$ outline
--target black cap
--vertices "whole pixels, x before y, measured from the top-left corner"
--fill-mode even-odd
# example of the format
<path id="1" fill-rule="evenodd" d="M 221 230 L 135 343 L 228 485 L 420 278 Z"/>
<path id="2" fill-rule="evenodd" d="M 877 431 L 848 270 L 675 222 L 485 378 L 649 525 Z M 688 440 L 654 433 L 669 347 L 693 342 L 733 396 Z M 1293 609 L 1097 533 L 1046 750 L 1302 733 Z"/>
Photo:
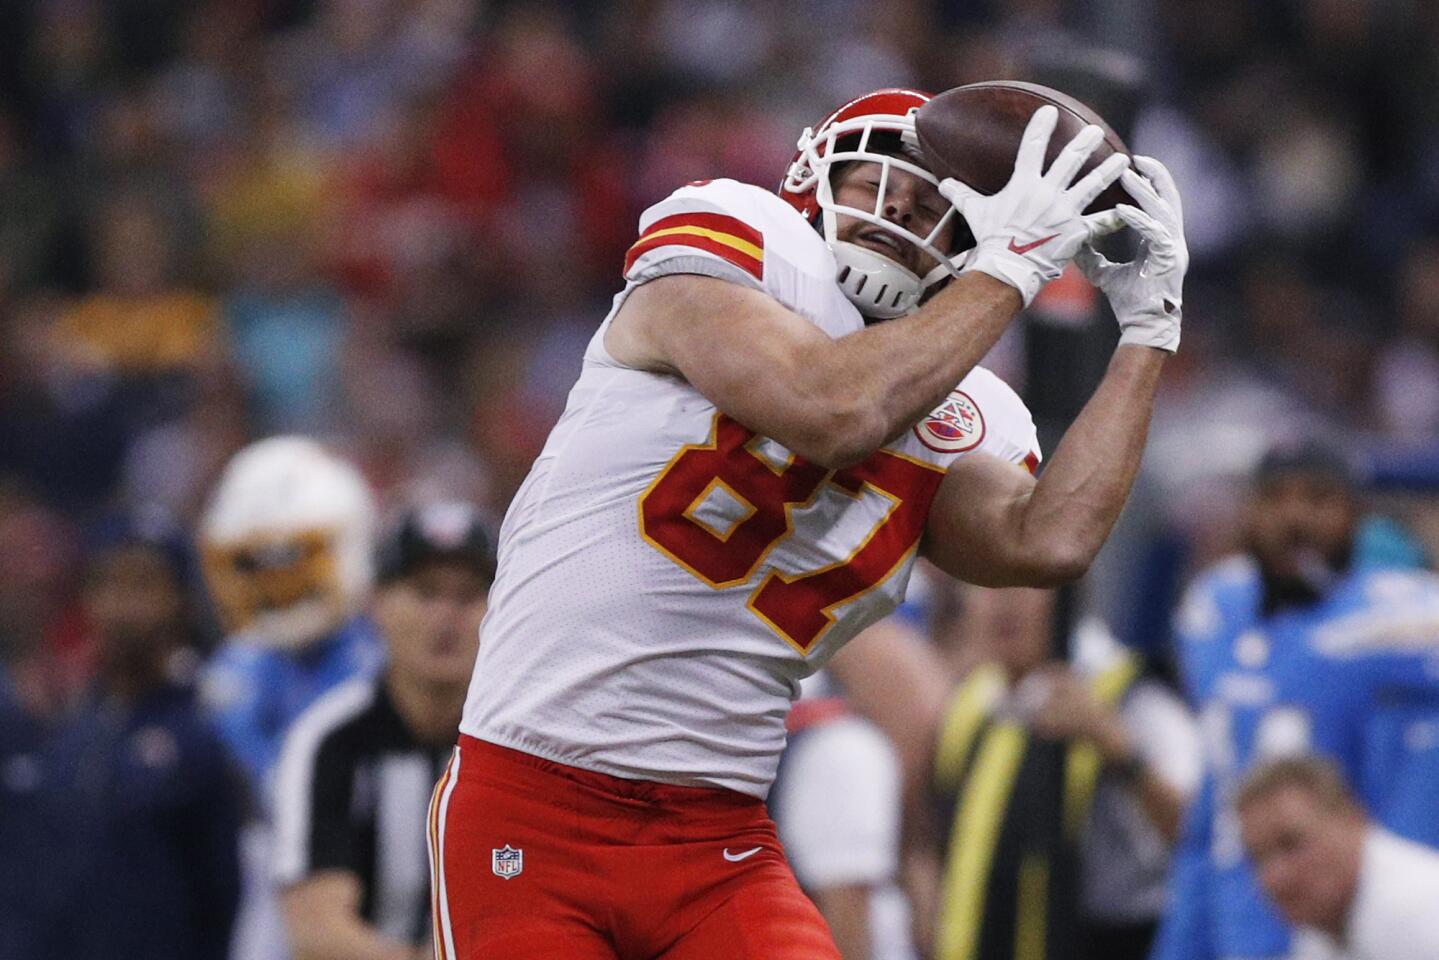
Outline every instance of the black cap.
<path id="1" fill-rule="evenodd" d="M 1348 489 L 1355 489 L 1361 485 L 1360 471 L 1354 461 L 1340 448 L 1316 438 L 1307 438 L 1294 442 L 1276 444 L 1267 451 L 1256 466 L 1254 473 L 1255 482 L 1262 483 L 1284 475 L 1301 474 L 1323 478 Z"/>
<path id="2" fill-rule="evenodd" d="M 377 577 L 382 584 L 413 573 L 421 564 L 432 561 L 444 561 L 468 567 L 489 581 L 493 580 L 496 568 L 495 548 L 484 514 L 472 504 L 458 501 L 446 501 L 426 504 L 407 511 L 382 543 L 377 560 Z"/>

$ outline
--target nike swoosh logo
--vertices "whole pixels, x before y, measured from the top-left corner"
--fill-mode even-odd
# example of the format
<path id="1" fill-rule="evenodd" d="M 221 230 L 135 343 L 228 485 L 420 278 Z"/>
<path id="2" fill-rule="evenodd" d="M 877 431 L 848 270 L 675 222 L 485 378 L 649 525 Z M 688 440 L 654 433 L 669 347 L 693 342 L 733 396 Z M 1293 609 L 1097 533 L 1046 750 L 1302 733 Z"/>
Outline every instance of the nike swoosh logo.
<path id="1" fill-rule="evenodd" d="M 1019 254 L 1023 254 L 1028 252 L 1049 241 L 1061 235 L 1057 233 L 1022 245 L 1017 245 L 1014 238 L 1012 237 L 1008 247 L 1009 251 Z"/>
<path id="2" fill-rule="evenodd" d="M 726 847 L 723 851 L 723 856 L 726 861 L 733 862 L 740 862 L 750 857 L 759 852 L 763 849 L 760 845 L 753 848 L 733 855 Z"/>

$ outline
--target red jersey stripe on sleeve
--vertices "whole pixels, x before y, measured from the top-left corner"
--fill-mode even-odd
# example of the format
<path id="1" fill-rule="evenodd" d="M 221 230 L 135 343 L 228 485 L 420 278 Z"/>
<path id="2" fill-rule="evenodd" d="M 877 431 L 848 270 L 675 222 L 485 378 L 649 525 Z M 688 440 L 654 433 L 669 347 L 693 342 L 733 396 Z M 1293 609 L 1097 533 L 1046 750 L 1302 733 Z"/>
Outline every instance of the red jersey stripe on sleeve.
<path id="1" fill-rule="evenodd" d="M 627 253 L 623 271 L 628 274 L 640 256 L 656 248 L 673 245 L 690 246 L 716 255 L 763 281 L 763 234 L 736 218 L 716 213 L 695 212 L 672 215 L 656 221 L 649 226 Z"/>

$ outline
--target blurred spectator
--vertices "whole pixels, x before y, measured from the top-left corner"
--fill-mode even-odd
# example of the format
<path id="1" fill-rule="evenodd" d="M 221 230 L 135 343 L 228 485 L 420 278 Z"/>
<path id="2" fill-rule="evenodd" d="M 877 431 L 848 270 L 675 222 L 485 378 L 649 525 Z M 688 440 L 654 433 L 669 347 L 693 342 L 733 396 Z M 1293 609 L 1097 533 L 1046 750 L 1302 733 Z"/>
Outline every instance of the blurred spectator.
<path id="1" fill-rule="evenodd" d="M 371 490 L 356 468 L 310 439 L 284 435 L 260 441 L 239 452 L 227 467 L 210 499 L 199 530 L 206 582 L 228 636 L 205 668 L 202 687 L 206 703 L 231 751 L 242 761 L 256 801 L 244 835 L 245 897 L 234 946 L 239 960 L 268 960 L 284 953 L 283 933 L 269 877 L 272 777 L 283 739 L 296 717 L 327 692 L 352 679 L 376 673 L 382 656 L 373 627 L 363 614 L 373 579 L 375 507 Z"/>
<path id="2" fill-rule="evenodd" d="M 871 628 L 836 657 L 832 667 L 862 710 L 891 731 L 913 771 L 908 778 L 919 794 L 908 806 L 916 842 L 924 845 L 910 856 L 909 881 L 921 936 L 941 959 L 1057 955 L 1102 958 L 1144 958 L 1163 908 L 1170 850 L 1186 800 L 1198 785 L 1200 749 L 1197 727 L 1177 695 L 1143 673 L 1139 658 L 1120 647 L 1100 624 L 1089 620 L 1076 631 L 1073 667 L 1048 660 L 1055 603 L 1053 591 L 967 587 L 962 588 L 959 617 L 943 633 L 952 663 L 889 624 Z M 1053 842 L 1043 777 L 1051 762 L 1064 770 L 1063 826 Z"/>
<path id="3" fill-rule="evenodd" d="M 61 314 L 56 333 L 62 348 L 76 365 L 135 376 L 198 368 L 215 348 L 215 313 L 211 299 L 186 286 L 180 274 L 180 251 L 176 227 L 154 201 L 138 193 L 122 193 L 106 200 L 95 219 L 91 253 L 98 289 Z"/>
<path id="4" fill-rule="evenodd" d="M 0 625 L 0 849 L 5 855 L 0 857 L 0 960 L 25 960 L 56 955 L 58 934 L 63 917 L 58 873 L 54 868 L 56 846 L 63 835 L 44 801 L 47 771 L 42 761 L 47 730 L 12 680 L 11 669 L 28 654 L 20 649 L 12 633 Z"/>
<path id="5" fill-rule="evenodd" d="M 57 302 L 47 297 L 27 297 L 14 304 L 0 330 L 4 348 L 0 364 L 6 375 L 0 383 L 0 473 L 38 492 L 50 506 L 82 511 L 104 500 L 117 483 L 132 420 L 123 385 L 94 369 L 83 368 L 60 348 L 53 335 Z"/>
<path id="6" fill-rule="evenodd" d="M 84 610 L 95 631 L 97 670 L 95 690 L 57 737 L 49 754 L 54 780 L 47 794 L 65 825 L 63 842 L 49 853 L 63 864 L 67 890 L 61 948 L 53 955 L 134 960 L 226 958 L 239 890 L 237 839 L 244 791 L 237 770 L 218 734 L 201 712 L 190 687 L 175 678 L 190 629 L 185 591 L 187 552 L 183 538 L 143 517 L 126 520 L 107 531 L 88 559 L 84 581 Z"/>
<path id="7" fill-rule="evenodd" d="M 4 109 L 0 109 L 0 306 L 4 305 L 13 293 L 50 265 L 46 263 L 58 226 L 59 204 L 54 194 L 54 184 L 26 156 L 16 116 Z"/>
<path id="8" fill-rule="evenodd" d="M 1311 756 L 1274 761 L 1254 769 L 1245 779 L 1236 798 L 1241 834 L 1264 889 L 1290 922 L 1300 927 L 1295 939 L 1295 960 L 1436 960 L 1439 956 L 1439 915 L 1434 908 L 1434 896 L 1439 887 L 1439 850 L 1404 840 L 1372 822 L 1356 802 L 1334 764 Z"/>
<path id="9" fill-rule="evenodd" d="M 1409 444 L 1425 443 L 1439 436 L 1439 237 L 1432 237 L 1413 246 L 1404 262 L 1398 285 L 1398 336 L 1382 350 L 1378 360 L 1377 401 L 1380 424 L 1391 437 Z"/>
<path id="10" fill-rule="evenodd" d="M 767 801 L 786 854 L 801 885 L 823 915 L 844 960 L 913 960 L 907 907 L 898 888 L 901 805 L 901 773 L 894 749 L 872 723 L 852 713 L 824 672 L 806 678 L 787 720 L 788 741 Z"/>
<path id="11" fill-rule="evenodd" d="M 1335 759 L 1377 822 L 1407 838 L 1439 844 L 1439 739 L 1431 735 L 1439 721 L 1439 649 L 1434 642 L 1439 615 L 1439 581 L 1430 574 L 1363 563 L 1356 549 L 1360 502 L 1355 478 L 1341 451 L 1311 441 L 1272 448 L 1256 468 L 1244 513 L 1247 555 L 1229 558 L 1196 580 L 1176 618 L 1185 687 L 1204 720 L 1206 777 L 1188 821 L 1172 877 L 1172 898 L 1154 954 L 1156 960 L 1206 960 L 1227 956 L 1284 957 L 1291 949 L 1290 930 L 1263 893 L 1239 836 L 1233 801 L 1243 776 L 1266 759 L 1308 750 Z"/>
<path id="12" fill-rule="evenodd" d="M 138 436 L 130 446 L 122 467 L 122 499 L 128 503 L 154 503 L 170 511 L 173 515 L 192 520 L 200 515 L 205 499 L 231 457 L 247 444 L 248 436 L 243 393 L 233 378 L 220 374 L 198 383 L 194 401 L 181 417 L 155 425 Z"/>
<path id="13" fill-rule="evenodd" d="M 435 502 L 408 512 L 380 550 L 379 582 L 372 609 L 389 657 L 382 677 L 357 679 L 333 690 L 300 715 L 286 738 L 277 776 L 275 878 L 279 887 L 294 960 L 418 960 L 431 955 L 429 878 L 426 841 L 427 810 L 433 788 L 453 750 L 495 563 L 492 541 L 475 507 L 460 502 Z"/>

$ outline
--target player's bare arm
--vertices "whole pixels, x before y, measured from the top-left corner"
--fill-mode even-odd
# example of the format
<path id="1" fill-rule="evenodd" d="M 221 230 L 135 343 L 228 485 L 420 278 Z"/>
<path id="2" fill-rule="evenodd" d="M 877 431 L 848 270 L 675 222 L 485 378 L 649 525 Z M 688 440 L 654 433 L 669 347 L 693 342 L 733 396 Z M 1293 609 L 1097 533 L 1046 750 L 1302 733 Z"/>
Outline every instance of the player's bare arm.
<path id="1" fill-rule="evenodd" d="M 929 790 L 940 732 L 957 677 L 927 638 L 895 617 L 871 625 L 835 655 L 827 667 L 855 711 L 875 723 L 892 742 L 900 759 L 903 778 L 903 822 L 901 882 L 911 901 L 915 943 L 922 949 L 934 941 L 934 924 L 939 912 L 943 866 L 937 853 L 943 828 L 935 822 L 935 810 Z M 895 690 L 904 690 L 904 696 L 895 696 Z"/>
<path id="2" fill-rule="evenodd" d="M 337 870 L 318 871 L 281 893 L 281 906 L 285 917 L 292 954 L 296 960 L 417 960 L 423 954 L 415 948 L 384 936 L 364 921 L 360 913 L 361 883 L 353 873 Z"/>
<path id="3" fill-rule="evenodd" d="M 725 413 L 815 463 L 836 469 L 859 461 L 931 410 L 990 348 L 1021 306 L 1017 290 L 985 274 L 971 273 L 959 278 L 914 316 L 877 325 L 835 341 L 766 294 L 725 281 L 690 275 L 665 277 L 642 286 L 632 293 L 611 328 L 605 347 L 618 359 L 634 366 L 681 375 Z"/>
<path id="4" fill-rule="evenodd" d="M 1105 541 L 1125 501 L 1141 460 L 1153 397 L 1165 354 L 1153 348 L 1126 346 L 1117 350 L 1101 385 L 1067 433 L 1038 482 L 1023 468 L 983 453 L 959 459 L 950 467 L 932 506 L 924 544 L 925 556 L 950 575 L 983 586 L 1054 586 L 1082 576 Z"/>
<path id="5" fill-rule="evenodd" d="M 604 343 L 613 357 L 631 366 L 680 375 L 725 413 L 823 467 L 841 467 L 860 461 L 936 406 L 988 351 L 1018 310 L 1087 240 L 1119 223 L 1109 215 L 1082 217 L 1081 212 L 1125 169 L 1128 158 L 1116 155 L 1075 183 L 1070 183 L 1101 139 L 1099 127 L 1085 128 L 1043 172 L 1043 154 L 1056 120 L 1052 107 L 1036 112 L 1019 150 L 1010 185 L 988 198 L 949 180 L 938 191 L 961 211 L 978 244 L 965 260 L 965 271 L 915 312 L 834 341 L 768 295 L 706 278 L 682 276 L 660 278 L 633 291 L 613 322 Z M 916 215 L 919 197 L 899 197 L 884 216 L 897 222 Z M 1040 230 L 1054 231 L 1036 246 L 1016 248 L 1013 240 Z"/>
<path id="6" fill-rule="evenodd" d="M 898 619 L 890 618 L 868 627 L 833 657 L 826 668 L 839 684 L 852 708 L 878 726 L 891 741 L 900 759 L 907 799 L 919 794 L 930 781 L 937 736 L 956 678 L 927 638 Z M 904 696 L 895 696 L 895 690 L 904 690 Z"/>
<path id="7" fill-rule="evenodd" d="M 1158 161 L 1140 157 L 1134 162 L 1151 180 L 1128 172 L 1122 182 L 1141 207 L 1121 205 L 1116 212 L 1143 237 L 1140 253 L 1131 264 L 1113 264 L 1086 247 L 1075 261 L 1107 295 L 1122 326 L 1121 342 L 1098 389 L 1071 426 L 1038 482 L 1022 469 L 984 454 L 961 458 L 952 464 L 932 506 L 924 546 L 927 556 L 949 574 L 983 586 L 1049 586 L 1072 580 L 1085 572 L 1113 527 L 1138 471 L 1161 367 L 1178 343 L 1182 280 L 1188 259 L 1183 240 L 1181 199 L 1167 171 Z"/>

